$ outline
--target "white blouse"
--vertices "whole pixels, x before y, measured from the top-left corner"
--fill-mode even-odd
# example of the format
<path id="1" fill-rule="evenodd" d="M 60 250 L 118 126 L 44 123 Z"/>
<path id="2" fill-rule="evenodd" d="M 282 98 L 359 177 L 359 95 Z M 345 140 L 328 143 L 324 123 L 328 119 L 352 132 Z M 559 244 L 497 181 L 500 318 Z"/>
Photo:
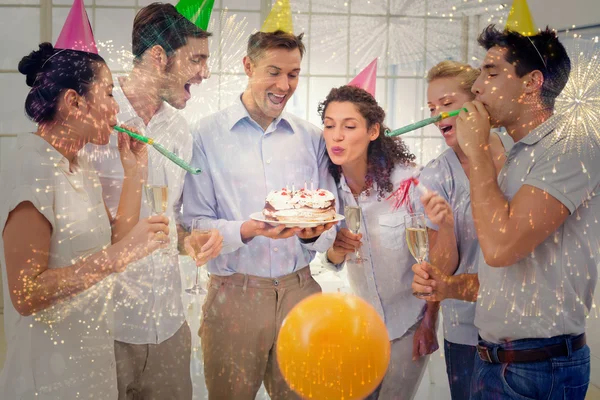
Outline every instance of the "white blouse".
<path id="1" fill-rule="evenodd" d="M 113 338 L 111 332 L 113 328 L 111 291 L 112 277 L 108 278 L 79 294 L 31 316 L 21 316 L 13 306 L 8 289 L 3 240 L 0 243 L 0 260 L 3 266 L 4 318 L 8 353 L 0 379 L 0 399 L 73 399 L 78 398 L 117 399 Z M 4 188 L 0 201 L 0 226 L 3 231 L 10 212 L 23 202 L 30 201 L 52 226 L 48 269 L 66 267 L 85 257 L 106 248 L 111 243 L 111 228 L 102 198 L 101 188 L 97 175 L 83 158 L 74 171 L 70 171 L 68 161 L 46 141 L 34 134 L 21 134 L 17 140 L 17 146 L 0 179 Z"/>

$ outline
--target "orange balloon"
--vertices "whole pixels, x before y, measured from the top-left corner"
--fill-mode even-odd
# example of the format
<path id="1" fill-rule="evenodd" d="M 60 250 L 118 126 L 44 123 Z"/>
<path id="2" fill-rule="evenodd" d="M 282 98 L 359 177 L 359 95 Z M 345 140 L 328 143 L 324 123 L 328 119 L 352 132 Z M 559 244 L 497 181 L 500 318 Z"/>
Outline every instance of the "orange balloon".
<path id="1" fill-rule="evenodd" d="M 293 390 L 306 399 L 335 400 L 363 399 L 375 390 L 385 375 L 390 359 L 390 342 L 385 324 L 375 309 L 364 300 L 354 295 L 335 293 L 312 295 L 296 305 L 284 319 L 277 341 L 277 357 L 280 369 L 286 381 Z"/>

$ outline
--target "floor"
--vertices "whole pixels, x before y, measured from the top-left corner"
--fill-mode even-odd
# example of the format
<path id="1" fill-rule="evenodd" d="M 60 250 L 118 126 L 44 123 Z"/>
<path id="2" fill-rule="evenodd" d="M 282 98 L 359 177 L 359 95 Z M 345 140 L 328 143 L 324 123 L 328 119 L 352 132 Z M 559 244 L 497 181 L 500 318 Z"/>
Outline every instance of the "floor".
<path id="1" fill-rule="evenodd" d="M 416 400 L 450 400 L 448 385 L 442 352 L 437 351 L 430 359 L 430 363 L 416 395 Z M 203 373 L 201 355 L 197 335 L 193 335 L 193 355 L 191 368 L 194 385 L 194 400 L 207 399 L 207 395 L 203 380 Z M 193 296 L 184 292 L 183 296 L 188 316 L 188 321 L 193 332 L 197 332 L 199 325 L 200 308 L 203 300 L 203 296 Z M 317 279 L 326 292 L 346 291 L 343 278 L 330 272 L 322 271 L 314 271 Z M 184 288 L 192 286 L 196 267 L 182 258 L 182 280 Z M 0 321 L 0 367 L 4 362 L 6 344 L 4 338 L 3 321 Z M 600 400 L 600 388 L 590 385 L 586 400 Z M 262 388 L 256 399 L 263 400 L 269 400 L 268 396 Z M 205 281 L 206 275 L 202 269 L 201 280 Z M 591 369 L 595 369 L 593 364 Z M 439 338 L 441 344 L 441 337 Z"/>

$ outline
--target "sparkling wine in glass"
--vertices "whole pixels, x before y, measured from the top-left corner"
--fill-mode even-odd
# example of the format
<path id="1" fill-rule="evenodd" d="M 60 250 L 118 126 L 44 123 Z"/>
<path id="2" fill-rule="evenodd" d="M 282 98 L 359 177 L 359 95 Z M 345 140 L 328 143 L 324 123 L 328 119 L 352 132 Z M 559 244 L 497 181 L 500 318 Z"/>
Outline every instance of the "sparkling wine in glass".
<path id="1" fill-rule="evenodd" d="M 345 206 L 344 211 L 344 215 L 346 224 L 349 230 L 354 234 L 358 234 L 360 229 L 361 221 L 361 211 L 360 207 L 349 206 Z M 365 261 L 361 254 L 359 249 L 357 248 L 355 253 L 355 257 L 348 262 L 361 263 Z"/>
<path id="2" fill-rule="evenodd" d="M 166 172 L 163 166 L 159 166 L 150 171 L 148 182 L 144 186 L 144 191 L 147 205 L 150 207 L 152 215 L 164 214 L 167 210 L 168 204 L 168 188 Z M 169 249 L 161 249 L 160 254 L 165 255 L 169 253 Z M 160 243 L 166 243 L 167 239 L 156 239 Z"/>
<path id="3" fill-rule="evenodd" d="M 407 244 L 410 252 L 419 264 L 424 262 L 427 259 L 429 250 L 427 229 L 424 214 L 420 213 L 410 214 L 405 216 L 405 227 Z M 429 296 L 431 293 L 420 293 L 416 292 L 412 295 L 419 296 Z"/>
<path id="4" fill-rule="evenodd" d="M 193 219 L 192 224 L 191 237 L 190 244 L 193 248 L 195 253 L 197 254 L 201 252 L 201 248 L 207 243 L 213 233 L 209 230 L 203 229 L 200 226 L 201 219 Z M 196 275 L 195 284 L 190 288 L 186 289 L 186 292 L 193 295 L 205 294 L 208 292 L 199 285 L 199 271 L 201 267 L 197 267 L 196 271 Z"/>
<path id="5" fill-rule="evenodd" d="M 145 186 L 145 192 L 147 201 L 154 215 L 162 214 L 166 212 L 168 201 L 168 186 L 151 185 L 149 184 Z"/>

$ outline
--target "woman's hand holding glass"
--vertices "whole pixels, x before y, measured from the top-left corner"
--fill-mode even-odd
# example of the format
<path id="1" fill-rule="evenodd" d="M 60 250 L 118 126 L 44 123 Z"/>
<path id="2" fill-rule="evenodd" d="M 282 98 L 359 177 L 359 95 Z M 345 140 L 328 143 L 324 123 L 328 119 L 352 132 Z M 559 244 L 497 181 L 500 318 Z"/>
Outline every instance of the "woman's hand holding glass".
<path id="1" fill-rule="evenodd" d="M 122 246 L 123 250 L 117 268 L 114 272 L 123 272 L 128 264 L 141 259 L 151 254 L 156 250 L 161 248 L 164 249 L 169 245 L 169 219 L 163 215 L 156 215 L 145 219 L 141 219 L 125 237 L 116 244 Z M 157 240 L 157 235 L 167 240 Z"/>
<path id="2" fill-rule="evenodd" d="M 361 246 L 362 234 L 354 234 L 347 228 L 341 228 L 337 233 L 333 246 L 330 249 L 328 253 L 328 258 L 333 262 L 337 264 L 343 262 L 347 254 L 354 254 Z"/>
<path id="3" fill-rule="evenodd" d="M 355 235 L 359 235 L 360 228 L 362 219 L 362 211 L 360 207 L 356 206 L 346 206 L 344 210 L 345 221 L 351 233 Z M 355 257 L 348 261 L 350 262 L 357 263 L 361 263 L 367 260 L 362 256 L 359 250 L 360 246 L 356 246 Z"/>
<path id="4" fill-rule="evenodd" d="M 427 258 L 429 250 L 427 227 L 426 226 L 424 215 L 420 213 L 416 213 L 414 214 L 409 214 L 405 216 L 405 221 L 406 241 L 410 252 L 417 261 L 419 263 L 423 263 Z M 412 294 L 418 297 L 431 295 L 429 293 L 423 293 L 415 292 Z"/>
<path id="5" fill-rule="evenodd" d="M 436 267 L 426 262 L 414 264 L 412 268 L 414 274 L 412 288 L 415 296 L 421 299 L 429 301 L 440 302 L 448 298 L 451 277 L 445 274 Z"/>

